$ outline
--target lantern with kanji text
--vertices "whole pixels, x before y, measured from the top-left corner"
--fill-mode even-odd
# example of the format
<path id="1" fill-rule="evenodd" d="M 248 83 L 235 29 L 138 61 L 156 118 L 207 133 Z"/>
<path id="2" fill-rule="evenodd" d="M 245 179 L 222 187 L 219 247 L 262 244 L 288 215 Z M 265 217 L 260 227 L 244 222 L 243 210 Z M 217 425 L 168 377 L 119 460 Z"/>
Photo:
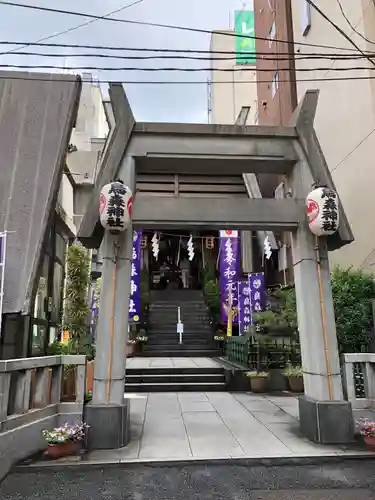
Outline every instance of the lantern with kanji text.
<path id="1" fill-rule="evenodd" d="M 309 194 L 306 199 L 306 207 L 308 224 L 311 232 L 318 237 L 331 235 L 337 232 L 339 227 L 339 214 L 338 197 L 336 192 L 326 187 L 317 187 L 311 192 Z"/>
<path id="2" fill-rule="evenodd" d="M 103 186 L 100 195 L 99 206 L 100 222 L 105 229 L 115 234 L 123 231 L 128 228 L 132 213 L 132 205 L 133 199 L 131 189 L 122 183 L 122 181 L 115 181 Z"/>
<path id="3" fill-rule="evenodd" d="M 142 249 L 146 249 L 148 244 L 148 240 L 147 235 L 142 235 L 141 243 L 141 247 Z"/>
<path id="4" fill-rule="evenodd" d="M 207 236 L 205 240 L 205 245 L 206 249 L 211 250 L 213 249 L 215 244 L 215 240 L 213 236 Z"/>

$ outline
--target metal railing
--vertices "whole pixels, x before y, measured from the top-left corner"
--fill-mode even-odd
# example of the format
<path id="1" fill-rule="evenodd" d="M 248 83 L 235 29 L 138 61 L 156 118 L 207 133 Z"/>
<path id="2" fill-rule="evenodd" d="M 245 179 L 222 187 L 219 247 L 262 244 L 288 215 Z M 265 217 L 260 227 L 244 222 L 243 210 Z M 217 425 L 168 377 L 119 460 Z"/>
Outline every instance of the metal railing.
<path id="1" fill-rule="evenodd" d="M 43 449 L 45 445 L 41 431 L 45 429 L 49 430 L 65 422 L 73 423 L 82 421 L 85 393 L 86 356 L 61 355 L 8 360 L 0 361 L 0 480 L 14 463 Z M 69 395 L 63 393 L 67 372 L 74 383 Z"/>
<path id="2" fill-rule="evenodd" d="M 351 402 L 353 410 L 375 410 L 375 353 L 351 353 L 342 355 L 343 375 L 343 382 L 344 392 L 347 400 Z"/>
<path id="3" fill-rule="evenodd" d="M 286 365 L 290 363 L 294 365 L 301 364 L 301 357 L 300 344 L 296 340 L 287 338 L 274 339 L 270 338 L 266 340 L 259 341 L 256 337 L 251 336 L 249 337 L 230 337 L 226 339 L 225 354 L 229 361 L 237 363 L 247 369 L 252 370 L 259 368 L 263 370 L 272 369 L 284 369 Z"/>

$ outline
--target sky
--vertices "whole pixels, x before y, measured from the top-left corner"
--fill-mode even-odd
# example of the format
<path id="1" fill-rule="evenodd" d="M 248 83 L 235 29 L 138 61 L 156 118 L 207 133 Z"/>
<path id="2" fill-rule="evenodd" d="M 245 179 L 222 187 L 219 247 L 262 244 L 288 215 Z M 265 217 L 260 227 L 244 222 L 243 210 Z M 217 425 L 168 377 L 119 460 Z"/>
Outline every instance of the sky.
<path id="1" fill-rule="evenodd" d="M 210 35 L 152 27 L 131 25 L 101 20 L 64 35 L 53 38 L 50 42 L 65 44 L 89 44 L 122 47 L 187 49 L 208 50 L 210 43 Z M 207 123 L 207 83 L 190 85 L 173 83 L 168 85 L 136 84 L 125 84 L 125 89 L 137 121 L 180 122 Z M 233 28 L 235 10 L 251 8 L 252 0 L 245 2 L 238 0 L 145 0 L 115 15 L 118 18 L 177 25 L 208 30 Z M 86 22 L 87 18 L 24 9 L 0 4 L 0 40 L 32 42 Z M 210 67 L 210 61 L 203 62 L 180 60 L 127 61 L 123 60 L 76 57 L 77 52 L 92 52 L 85 49 L 29 47 L 19 50 L 54 54 L 68 54 L 67 58 L 55 57 L 17 56 L 15 52 L 3 55 L 14 46 L 1 46 L 0 64 L 24 64 L 35 65 L 46 64 L 56 66 L 88 66 L 117 67 L 121 66 L 152 67 Z M 100 80 L 139 81 L 161 80 L 170 82 L 185 81 L 207 81 L 210 72 L 185 73 L 181 72 L 99 71 L 95 73 Z M 103 16 L 111 11 L 134 2 L 136 0 L 88 0 L 56 2 L 49 0 L 19 0 L 20 3 L 83 12 Z M 140 52 L 133 52 L 132 55 L 147 55 Z"/>

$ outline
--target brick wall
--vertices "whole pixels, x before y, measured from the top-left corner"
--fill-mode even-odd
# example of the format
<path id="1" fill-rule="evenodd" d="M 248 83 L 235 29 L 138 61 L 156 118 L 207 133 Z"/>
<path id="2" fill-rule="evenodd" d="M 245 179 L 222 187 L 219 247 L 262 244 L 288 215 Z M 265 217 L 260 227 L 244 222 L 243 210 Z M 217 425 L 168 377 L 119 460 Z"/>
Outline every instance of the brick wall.
<path id="1" fill-rule="evenodd" d="M 257 80 L 259 125 L 287 125 L 297 104 L 297 98 L 296 85 L 293 81 L 295 77 L 294 60 L 280 60 L 292 58 L 294 50 L 293 44 L 277 42 L 273 39 L 293 41 L 293 27 L 290 0 L 254 0 L 255 30 L 256 36 L 265 38 L 267 40 L 256 40 L 256 50 L 259 55 L 257 62 Z M 272 83 L 278 75 L 278 85 Z M 269 60 L 268 57 L 279 58 L 278 60 Z M 277 4 L 277 9 L 270 8 Z"/>

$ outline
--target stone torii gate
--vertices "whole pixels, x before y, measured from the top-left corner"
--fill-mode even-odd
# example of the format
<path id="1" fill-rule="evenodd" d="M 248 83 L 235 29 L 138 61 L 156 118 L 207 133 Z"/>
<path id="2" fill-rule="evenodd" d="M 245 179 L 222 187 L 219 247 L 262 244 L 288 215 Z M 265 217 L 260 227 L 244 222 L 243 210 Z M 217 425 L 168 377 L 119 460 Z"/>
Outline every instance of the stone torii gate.
<path id="1" fill-rule="evenodd" d="M 290 231 L 292 235 L 292 248 L 305 393 L 299 400 L 300 422 L 302 432 L 313 441 L 324 443 L 343 443 L 353 440 L 353 423 L 350 403 L 344 401 L 337 344 L 328 259 L 328 252 L 353 241 L 353 236 L 344 212 L 340 205 L 340 225 L 338 233 L 327 238 L 319 238 L 319 249 L 308 227 L 305 211 L 305 198 L 315 185 L 325 185 L 334 190 L 334 185 L 313 127 L 318 98 L 318 91 L 308 91 L 296 111 L 290 127 L 276 127 L 180 124 L 164 123 L 136 123 L 122 86 L 114 84 L 110 86 L 111 100 L 116 123 L 106 146 L 94 189 L 88 194 L 86 211 L 79 230 L 79 238 L 88 247 L 97 248 L 102 244 L 103 266 L 101 300 L 97 337 L 93 398 L 87 409 L 87 421 L 90 426 L 89 447 L 94 448 L 117 448 L 127 444 L 129 437 L 129 400 L 124 395 L 127 331 L 133 230 L 137 228 L 148 229 L 231 229 L 257 231 Z M 136 193 L 136 176 L 140 174 L 159 176 L 167 173 L 182 175 L 241 175 L 245 173 L 284 175 L 288 196 L 283 199 L 250 199 L 246 196 L 234 198 L 229 194 L 213 197 L 197 193 L 192 197 L 176 192 L 168 197 L 142 191 L 138 192 L 133 207 L 132 221 L 128 229 L 117 237 L 105 233 L 99 222 L 99 196 L 102 186 L 119 178 Z M 319 258 L 324 294 L 326 341 L 324 337 L 318 274 L 317 259 Z M 118 250 L 115 267 L 114 260 L 114 242 Z M 112 342 L 109 333 L 111 320 L 113 328 Z M 116 287 L 112 289 L 114 270 Z"/>

